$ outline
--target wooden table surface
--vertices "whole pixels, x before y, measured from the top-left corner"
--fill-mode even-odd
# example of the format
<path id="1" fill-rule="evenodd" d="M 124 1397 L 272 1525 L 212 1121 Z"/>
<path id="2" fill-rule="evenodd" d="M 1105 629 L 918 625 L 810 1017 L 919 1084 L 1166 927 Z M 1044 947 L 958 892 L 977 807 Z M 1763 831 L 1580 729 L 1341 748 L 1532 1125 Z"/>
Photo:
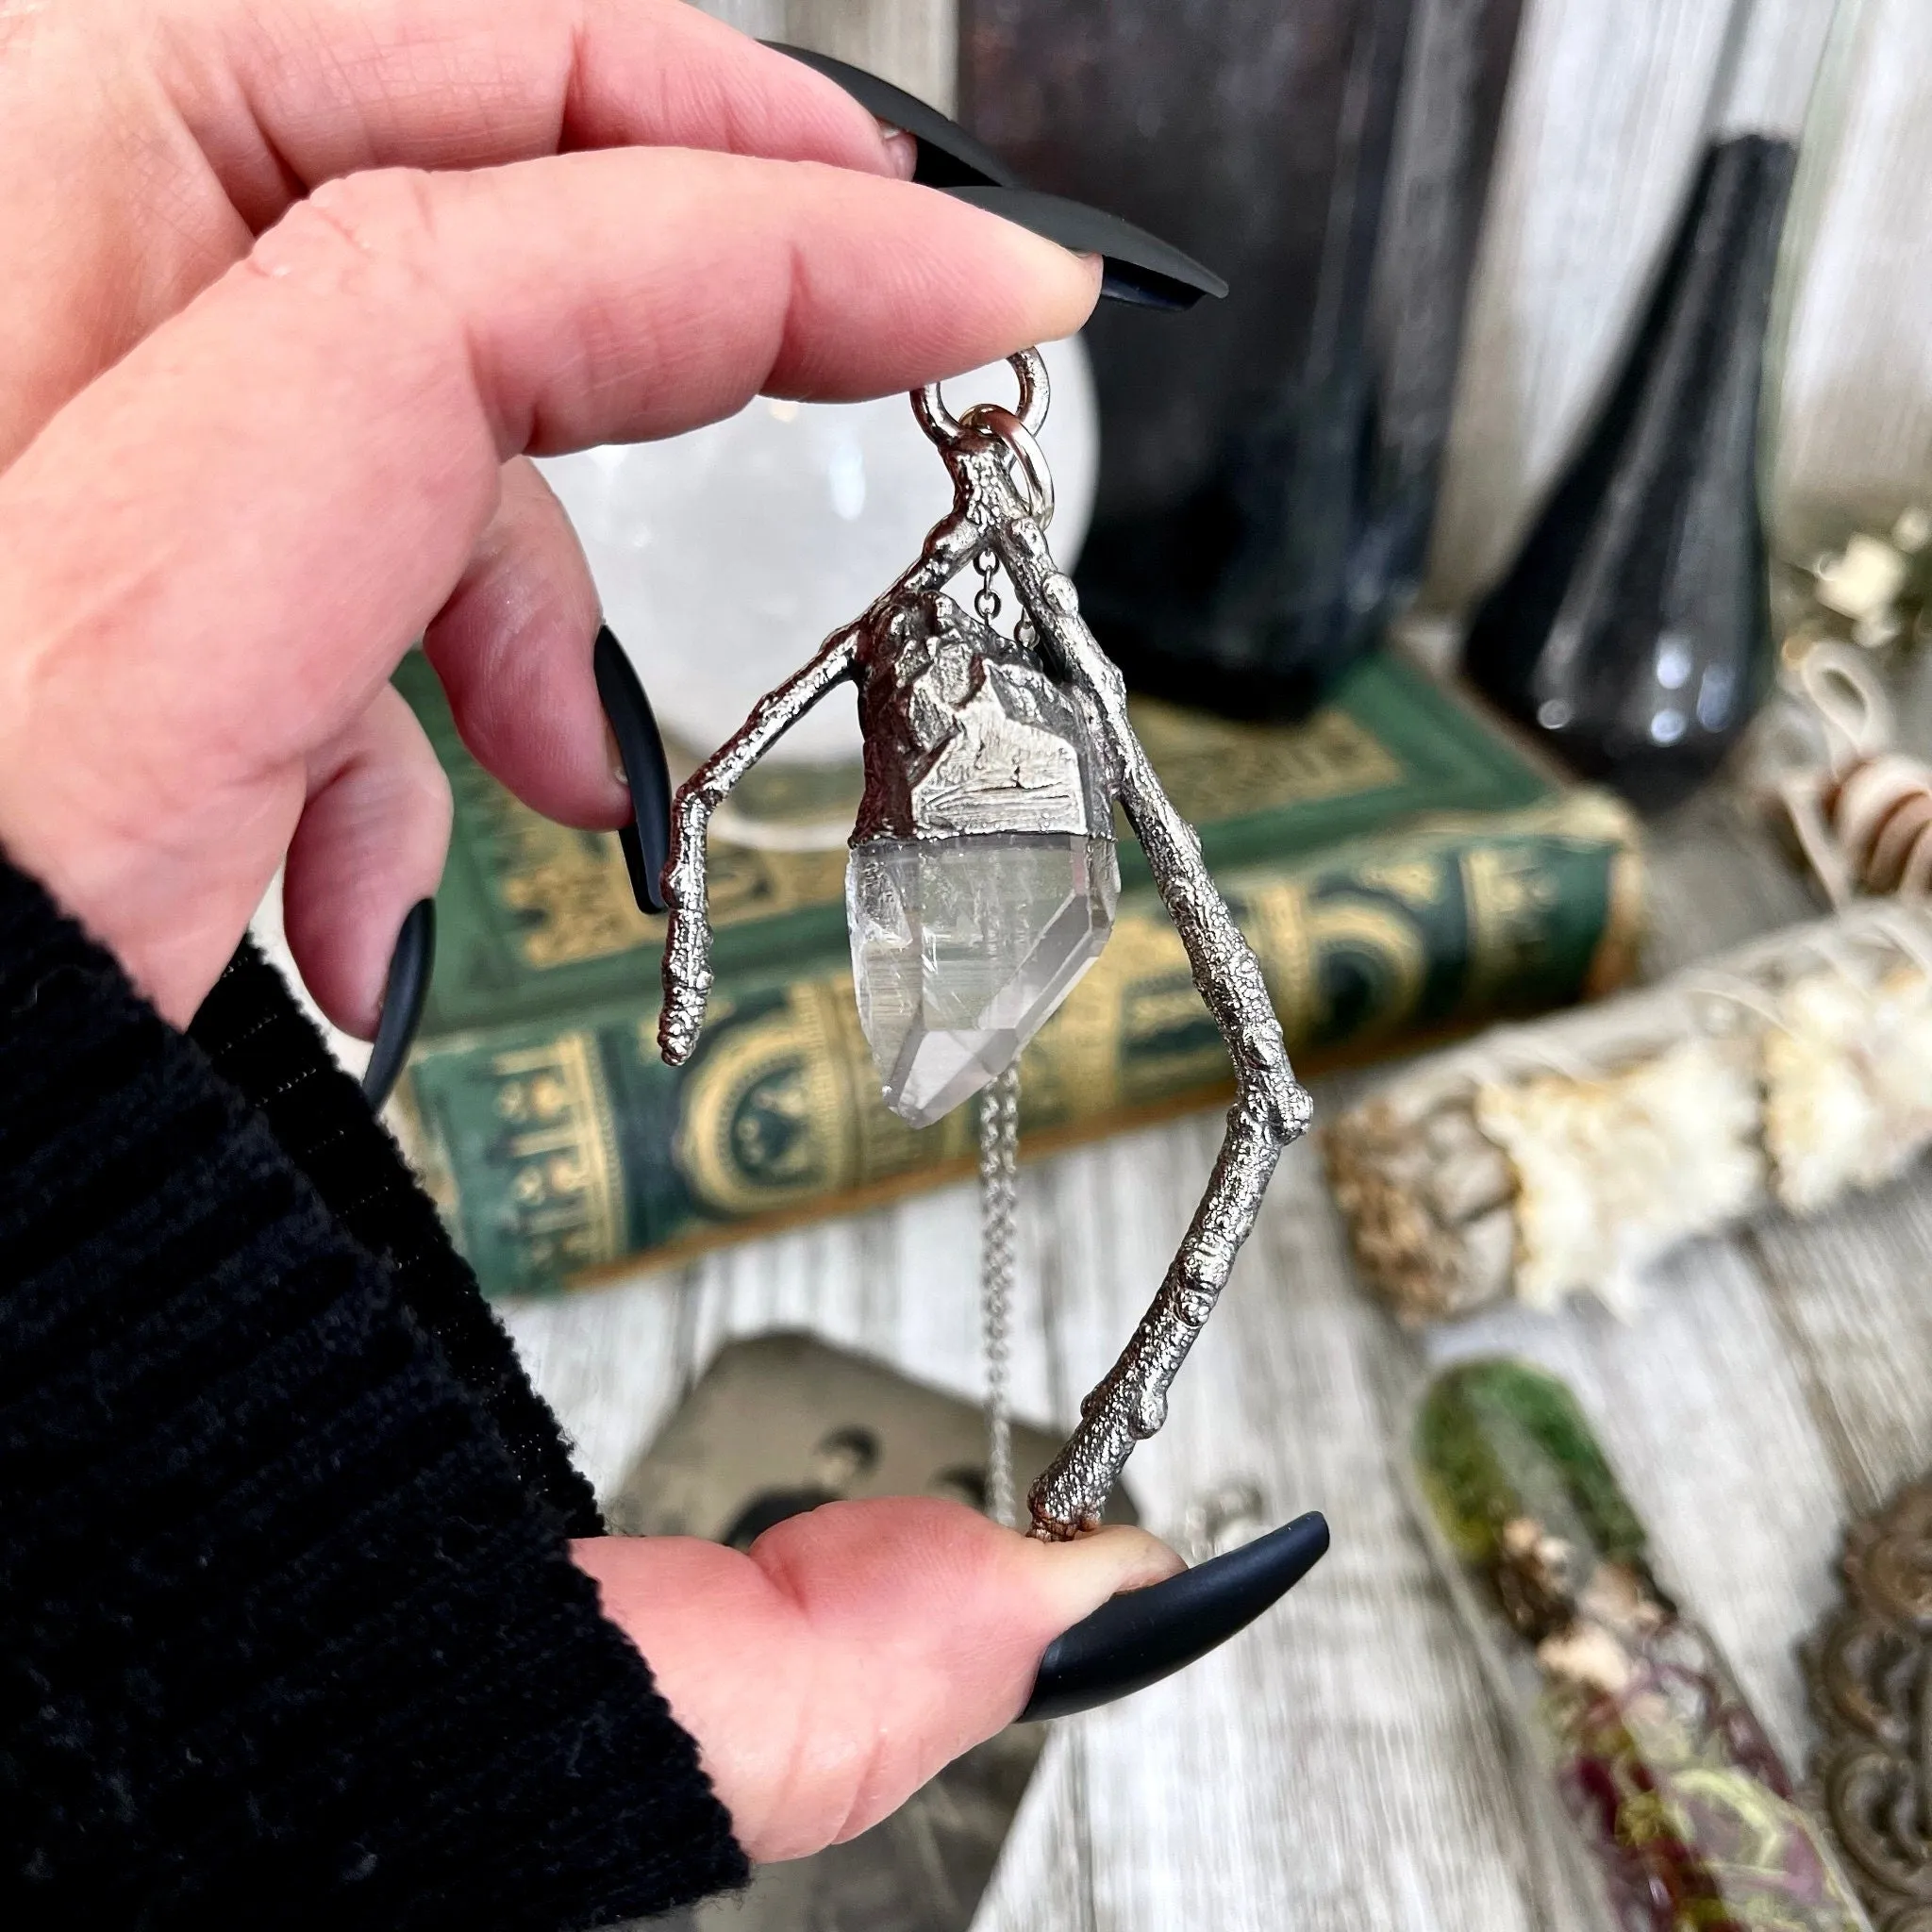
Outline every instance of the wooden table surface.
<path id="1" fill-rule="evenodd" d="M 1690 1607 L 1712 1628 L 1787 1757 L 1802 1765 L 1810 1736 L 1794 1646 L 1833 1600 L 1842 1524 L 1932 1462 L 1932 1183 L 1925 1175 L 1807 1224 L 1770 1219 L 1731 1239 L 1697 1243 L 1657 1272 L 1646 1312 L 1627 1327 L 1593 1307 L 1549 1318 L 1510 1310 L 1414 1342 L 1359 1293 L 1311 1144 L 1287 1157 L 1227 1293 L 1176 1385 L 1168 1426 L 1130 1464 L 1129 1480 L 1149 1526 L 1174 1539 L 1211 1497 L 1251 1485 L 1271 1522 L 1319 1506 L 1334 1525 L 1333 1553 L 1280 1608 L 1194 1669 L 1124 1703 L 1056 1726 L 975 1924 L 978 1932 L 1514 1932 L 1578 1924 L 1472 1653 L 1391 1480 L 1391 1429 L 1425 1357 L 1517 1350 L 1558 1369 L 1585 1400 Z M 600 1491 L 615 1486 L 722 1342 L 774 1327 L 807 1327 L 976 1399 L 980 1384 L 974 1191 L 959 1188 L 809 1227 L 579 1296 L 505 1311 L 538 1384 L 558 1408 Z M 1019 1409 L 1062 1424 L 1128 1333 L 1197 1200 L 1220 1130 L 1208 1112 L 1024 1167 L 1014 1364 Z M 1715 802 L 1659 826 L 1654 844 L 1652 973 L 1814 912 L 1803 886 Z M 1319 1085 L 1318 1107 L 1331 1113 L 1362 1083 Z"/>

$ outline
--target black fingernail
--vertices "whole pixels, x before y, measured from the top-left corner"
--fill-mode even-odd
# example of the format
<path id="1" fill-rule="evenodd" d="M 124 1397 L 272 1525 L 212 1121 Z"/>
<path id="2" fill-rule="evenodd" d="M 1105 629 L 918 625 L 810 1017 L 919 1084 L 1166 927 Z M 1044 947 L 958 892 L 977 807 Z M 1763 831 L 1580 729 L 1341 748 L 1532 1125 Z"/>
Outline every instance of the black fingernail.
<path id="1" fill-rule="evenodd" d="M 996 155 L 936 109 L 866 71 L 827 56 L 776 42 L 766 43 L 833 79 L 878 119 L 914 135 L 920 149 L 913 180 L 985 208 L 1078 253 L 1101 255 L 1104 262 L 1103 296 L 1137 306 L 1172 309 L 1191 308 L 1203 295 L 1224 296 L 1227 283 L 1195 260 L 1148 232 L 1089 205 L 1028 190 Z"/>
<path id="2" fill-rule="evenodd" d="M 416 903 L 403 921 L 390 964 L 376 1035 L 361 1086 L 373 1110 L 384 1106 L 402 1070 L 419 1026 L 433 971 L 435 948 L 435 901 L 426 898 Z"/>
<path id="3" fill-rule="evenodd" d="M 1306 1575 L 1329 1547 L 1329 1528 L 1321 1513 L 1311 1512 L 1265 1536 L 1153 1586 L 1119 1594 L 1055 1640 L 1043 1656 L 1022 1722 L 1041 1721 L 1079 1712 L 1137 1691 L 1189 1665 L 1253 1622 Z"/>
<path id="4" fill-rule="evenodd" d="M 913 136 L 920 146 L 914 182 L 945 190 L 962 186 L 1019 186 L 1017 178 L 1000 158 L 954 122 L 924 102 L 866 70 L 813 50 L 771 41 L 764 43 L 832 79 L 877 119 Z"/>
<path id="5" fill-rule="evenodd" d="M 608 626 L 600 626 L 593 650 L 593 670 L 602 705 L 617 742 L 632 800 L 632 819 L 620 835 L 633 892 L 641 909 L 651 915 L 665 911 L 659 882 L 669 852 L 671 790 L 666 754 L 648 699 L 627 655 Z"/>
<path id="6" fill-rule="evenodd" d="M 947 191 L 956 198 L 994 213 L 1074 252 L 1103 257 L 1102 296 L 1140 307 L 1174 310 L 1192 308 L 1205 294 L 1219 298 L 1228 292 L 1225 281 L 1174 246 L 1117 217 L 1081 202 L 1020 188 L 967 186 Z"/>

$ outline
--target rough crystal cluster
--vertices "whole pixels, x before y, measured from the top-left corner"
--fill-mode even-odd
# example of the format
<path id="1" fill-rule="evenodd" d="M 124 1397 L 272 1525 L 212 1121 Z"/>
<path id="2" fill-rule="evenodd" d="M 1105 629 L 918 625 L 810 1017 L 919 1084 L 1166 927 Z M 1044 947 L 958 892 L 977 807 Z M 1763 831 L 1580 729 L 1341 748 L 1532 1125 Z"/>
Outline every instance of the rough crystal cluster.
<path id="1" fill-rule="evenodd" d="M 847 871 L 847 908 L 858 1011 L 891 1110 L 917 1127 L 938 1120 L 1006 1070 L 1098 956 L 1111 928 L 1120 889 L 1112 839 L 1058 832 L 970 834 L 947 838 L 871 838 L 855 844 Z"/>

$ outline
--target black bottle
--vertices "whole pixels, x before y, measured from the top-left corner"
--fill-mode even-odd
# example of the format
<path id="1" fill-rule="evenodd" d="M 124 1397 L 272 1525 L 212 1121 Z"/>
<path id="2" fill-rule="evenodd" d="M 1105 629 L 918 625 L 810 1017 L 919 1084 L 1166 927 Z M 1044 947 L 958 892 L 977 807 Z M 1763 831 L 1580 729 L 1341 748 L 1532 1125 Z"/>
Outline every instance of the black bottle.
<path id="1" fill-rule="evenodd" d="M 1758 416 L 1764 350 L 1781 230 L 1796 160 L 1791 141 L 1746 132 L 1717 141 L 1706 153 L 1682 218 L 1622 367 L 1592 425 L 1509 569 L 1476 608 L 1466 641 L 1463 668 L 1473 681 L 1580 773 L 1610 782 L 1644 808 L 1678 802 L 1713 771 L 1748 722 L 1769 685 L 1772 653 L 1766 555 L 1758 491 Z"/>

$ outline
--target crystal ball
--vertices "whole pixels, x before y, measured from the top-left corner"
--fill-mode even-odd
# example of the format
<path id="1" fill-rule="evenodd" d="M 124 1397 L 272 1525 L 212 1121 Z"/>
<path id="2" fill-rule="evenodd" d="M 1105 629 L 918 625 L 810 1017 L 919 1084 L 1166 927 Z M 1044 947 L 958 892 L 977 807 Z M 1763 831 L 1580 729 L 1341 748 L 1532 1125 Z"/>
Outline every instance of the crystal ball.
<path id="1" fill-rule="evenodd" d="M 951 481 L 902 392 L 865 403 L 832 405 L 758 398 L 731 418 L 660 442 L 599 447 L 539 462 L 581 540 L 609 625 L 638 667 L 676 761 L 691 763 L 737 732 L 756 700 L 807 660 L 825 636 L 857 617 L 915 560 L 927 531 L 951 507 Z M 1058 508 L 1048 539 L 1062 568 L 1071 569 L 1091 516 L 1097 464 L 1097 414 L 1087 356 L 1076 339 L 1043 345 L 1052 402 L 1040 440 L 1056 482 Z M 850 686 L 837 690 L 767 754 L 774 760 L 833 765 L 857 760 L 860 742 Z M 943 393 L 957 414 L 982 399 L 1012 404 L 1016 379 L 1003 363 L 948 381 Z"/>

